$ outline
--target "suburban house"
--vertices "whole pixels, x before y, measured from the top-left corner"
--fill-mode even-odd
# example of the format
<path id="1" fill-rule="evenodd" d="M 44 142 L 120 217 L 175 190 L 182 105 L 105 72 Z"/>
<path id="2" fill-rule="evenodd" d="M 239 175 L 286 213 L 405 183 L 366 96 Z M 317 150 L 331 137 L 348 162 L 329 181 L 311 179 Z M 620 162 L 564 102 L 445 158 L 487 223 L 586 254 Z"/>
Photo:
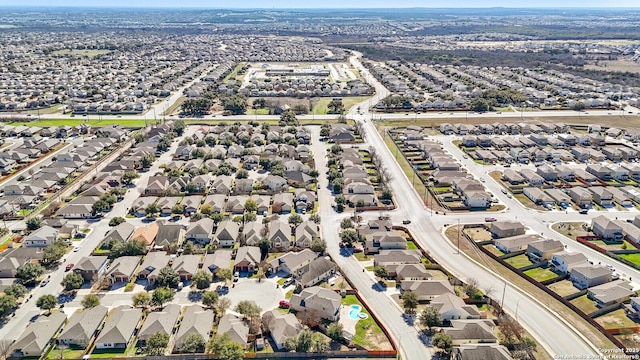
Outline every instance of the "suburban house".
<path id="1" fill-rule="evenodd" d="M 95 345 L 96 349 L 126 349 L 133 336 L 142 315 L 142 309 L 134 308 L 127 305 L 122 305 L 112 310 L 98 336 L 95 341 Z"/>
<path id="2" fill-rule="evenodd" d="M 594 234 L 601 237 L 605 239 L 622 239 L 623 236 L 622 231 L 622 227 L 617 224 L 614 220 L 611 220 L 602 215 L 593 218 L 591 226 Z"/>
<path id="3" fill-rule="evenodd" d="M 569 195 L 573 202 L 580 207 L 589 207 L 592 202 L 592 193 L 585 188 L 581 187 L 572 187 L 569 191 Z"/>
<path id="4" fill-rule="evenodd" d="M 173 243 L 179 245 L 184 241 L 185 230 L 183 226 L 178 224 L 168 224 L 160 223 L 156 237 L 155 243 L 155 247 L 158 248 L 168 249 Z"/>
<path id="5" fill-rule="evenodd" d="M 308 220 L 300 224 L 295 230 L 295 247 L 307 248 L 311 246 L 312 241 L 318 239 L 320 230 L 318 224 Z"/>
<path id="6" fill-rule="evenodd" d="M 135 229 L 135 226 L 126 222 L 124 222 L 114 227 L 105 235 L 104 242 L 108 242 L 112 240 L 120 241 L 125 243 L 133 233 Z"/>
<path id="7" fill-rule="evenodd" d="M 462 298 L 461 298 L 454 293 L 446 292 L 437 296 L 431 300 L 430 305 L 437 309 L 440 315 L 440 319 L 443 321 L 455 319 L 477 319 L 481 318 L 481 314 L 474 305 L 467 305 Z"/>
<path id="8" fill-rule="evenodd" d="M 536 241 L 540 240 L 540 237 L 533 235 L 519 235 L 510 237 L 496 239 L 494 242 L 495 247 L 506 254 L 512 252 L 519 251 L 527 249 L 528 244 Z"/>
<path id="9" fill-rule="evenodd" d="M 102 323 L 108 312 L 107 308 L 101 305 L 92 308 L 80 310 L 74 313 L 71 317 L 67 325 L 57 339 L 59 343 L 85 348 L 88 346 L 95 335 L 99 327 Z"/>
<path id="10" fill-rule="evenodd" d="M 138 279 L 147 279 L 151 285 L 153 284 L 157 278 L 161 269 L 167 266 L 171 260 L 171 256 L 163 251 L 159 251 L 155 252 L 149 252 L 145 257 L 143 262 L 139 268 L 137 275 Z"/>
<path id="11" fill-rule="evenodd" d="M 195 242 L 204 245 L 208 244 L 210 242 L 213 229 L 214 225 L 214 221 L 210 218 L 202 218 L 194 223 L 190 223 L 185 236 L 185 240 Z"/>
<path id="12" fill-rule="evenodd" d="M 502 238 L 511 237 L 519 235 L 523 235 L 525 233 L 525 229 L 524 225 L 518 222 L 506 221 L 496 221 L 491 223 L 490 230 L 494 238 Z"/>
<path id="13" fill-rule="evenodd" d="M 447 293 L 455 294 L 454 288 L 449 282 L 448 280 L 408 280 L 401 282 L 401 289 L 404 293 L 408 291 L 415 293 L 418 297 L 418 301 L 428 301 L 432 300 L 438 296 Z"/>
<path id="14" fill-rule="evenodd" d="M 381 250 L 379 254 L 374 255 L 374 266 L 385 266 L 389 271 L 389 266 L 397 266 L 407 264 L 421 264 L 421 253 L 417 250 Z"/>
<path id="15" fill-rule="evenodd" d="M 405 264 L 403 265 L 399 265 L 392 271 L 394 272 L 389 271 L 389 277 L 395 277 L 396 281 L 411 280 L 429 280 L 433 277 L 426 269 L 423 264 Z"/>
<path id="16" fill-rule="evenodd" d="M 207 270 L 211 273 L 213 278 L 219 269 L 230 269 L 232 262 L 232 251 L 223 249 L 217 249 L 214 253 L 205 255 L 202 268 L 203 270 Z"/>
<path id="17" fill-rule="evenodd" d="M 302 331 L 303 327 L 294 314 L 290 313 L 284 314 L 277 310 L 268 311 L 262 315 L 262 321 L 265 327 L 268 331 L 277 349 L 280 350 L 284 348 L 284 344 L 287 338 L 295 337 Z"/>
<path id="18" fill-rule="evenodd" d="M 22 333 L 11 345 L 8 350 L 8 354 L 12 358 L 32 357 L 39 358 L 45 351 L 54 337 L 66 322 L 67 318 L 63 311 L 51 313 L 49 316 L 41 316 L 34 322 L 28 323 L 25 329 Z"/>
<path id="19" fill-rule="evenodd" d="M 471 344 L 461 344 L 453 348 L 452 351 L 451 360 L 487 359 L 496 360 L 511 360 L 512 357 L 507 348 L 501 345 L 494 343 L 475 343 Z"/>
<path id="20" fill-rule="evenodd" d="M 524 195 L 528 197 L 533 203 L 537 205 L 548 206 L 553 205 L 555 202 L 553 198 L 552 198 L 546 193 L 539 188 L 535 187 L 527 187 L 523 189 Z"/>
<path id="21" fill-rule="evenodd" d="M 182 255 L 175 258 L 172 263 L 172 268 L 177 272 L 179 276 L 181 281 L 190 281 L 192 277 L 198 269 L 200 264 L 200 255 Z"/>
<path id="22" fill-rule="evenodd" d="M 241 345 L 244 348 L 246 348 L 248 344 L 249 334 L 249 328 L 248 321 L 239 316 L 232 314 L 227 314 L 220 318 L 219 323 L 217 329 L 217 334 L 221 335 L 226 334 L 230 337 L 231 341 Z"/>
<path id="23" fill-rule="evenodd" d="M 143 345 L 150 336 L 156 333 L 172 334 L 174 326 L 175 326 L 182 310 L 181 306 L 177 304 L 168 304 L 163 307 L 161 311 L 150 312 L 147 316 L 137 336 L 137 340 Z"/>
<path id="24" fill-rule="evenodd" d="M 589 288 L 587 294 L 589 299 L 595 300 L 596 306 L 600 308 L 622 303 L 630 299 L 635 293 L 633 290 L 631 285 L 625 281 L 620 280 L 616 281 L 613 281 Z"/>
<path id="25" fill-rule="evenodd" d="M 224 220 L 218 224 L 217 229 L 215 235 L 215 241 L 222 247 L 232 247 L 238 241 L 240 233 L 240 225 L 236 222 L 229 220 Z"/>
<path id="26" fill-rule="evenodd" d="M 235 259 L 234 267 L 234 271 L 239 272 L 252 272 L 258 268 L 261 259 L 261 255 L 260 248 L 255 246 L 242 246 L 237 249 L 237 253 Z"/>
<path id="27" fill-rule="evenodd" d="M 332 321 L 336 321 L 339 319 L 341 304 L 341 296 L 336 292 L 330 289 L 322 288 L 317 286 L 313 286 L 302 290 L 299 294 L 293 294 L 290 300 L 291 308 L 298 312 L 305 311 L 317 311 L 322 318 Z"/>
<path id="28" fill-rule="evenodd" d="M 298 252 L 288 252 L 280 256 L 273 260 L 268 263 L 273 272 L 280 272 L 286 275 L 294 274 L 302 268 L 312 262 L 317 257 L 316 253 L 309 249 L 305 249 Z"/>
<path id="29" fill-rule="evenodd" d="M 138 265 L 141 257 L 133 256 L 123 256 L 113 260 L 113 261 L 109 266 L 105 273 L 105 275 L 109 280 L 111 284 L 122 282 L 128 282 L 134 274 L 134 272 Z"/>
<path id="30" fill-rule="evenodd" d="M 267 237 L 270 243 L 272 248 L 277 249 L 281 249 L 288 250 L 291 246 L 292 241 L 291 238 L 291 227 L 287 224 L 282 221 L 278 220 L 273 220 L 269 222 L 268 227 L 269 231 Z"/>
<path id="31" fill-rule="evenodd" d="M 56 240 L 58 236 L 59 230 L 49 226 L 45 225 L 36 230 L 29 235 L 25 238 L 23 240 L 24 245 L 28 247 L 47 247 L 51 245 Z"/>
<path id="32" fill-rule="evenodd" d="M 84 257 L 74 266 L 73 271 L 80 274 L 85 281 L 94 281 L 98 279 L 101 274 L 105 271 L 108 261 L 108 256 L 87 256 L 89 257 Z"/>
<path id="33" fill-rule="evenodd" d="M 635 296 L 630 298 L 630 304 L 628 304 L 624 305 L 626 314 L 631 318 L 634 319 L 639 319 L 640 317 L 640 297 Z"/>
<path id="34" fill-rule="evenodd" d="M 537 262 L 548 260 L 550 260 L 553 254 L 564 250 L 564 246 L 559 240 L 551 239 L 545 239 L 537 241 L 528 244 L 526 252 L 527 255 L 532 261 Z"/>
<path id="35" fill-rule="evenodd" d="M 205 341 L 205 343 L 208 342 L 214 319 L 214 314 L 212 310 L 206 310 L 198 305 L 192 305 L 187 307 L 180 322 L 180 326 L 175 336 L 175 342 L 174 351 L 180 351 L 185 341 L 191 334 L 196 333 L 202 335 Z"/>
<path id="36" fill-rule="evenodd" d="M 143 227 L 138 227 L 131 236 L 130 241 L 141 241 L 146 242 L 147 246 L 151 246 L 154 242 L 158 232 L 159 226 L 157 222 L 155 222 Z"/>
<path id="37" fill-rule="evenodd" d="M 443 331 L 450 336 L 453 343 L 455 345 L 470 343 L 496 343 L 498 340 L 497 336 L 493 330 L 494 324 L 492 320 L 484 319 L 478 319 L 474 320 L 451 320 L 451 327 L 443 328 Z"/>
<path id="38" fill-rule="evenodd" d="M 586 256 L 582 253 L 576 252 L 571 252 L 561 251 L 553 254 L 551 258 L 551 265 L 555 270 L 560 272 L 564 274 L 568 273 L 576 266 L 588 265 L 588 260 Z"/>
<path id="39" fill-rule="evenodd" d="M 592 197 L 594 202 L 603 207 L 611 207 L 613 204 L 613 194 L 604 187 L 590 187 L 588 191 L 591 191 L 593 195 Z"/>
<path id="40" fill-rule="evenodd" d="M 364 248 L 365 253 L 370 254 L 379 253 L 380 250 L 403 250 L 407 248 L 407 241 L 400 233 L 392 230 L 393 231 L 379 231 L 365 235 Z"/>
<path id="41" fill-rule="evenodd" d="M 329 278 L 337 272 L 337 265 L 327 257 L 319 257 L 300 268 L 293 276 L 296 286 L 299 286 L 303 288 L 313 286 Z"/>
<path id="42" fill-rule="evenodd" d="M 582 266 L 574 266 L 570 273 L 570 279 L 578 289 L 584 289 L 612 281 L 612 270 L 602 265 L 582 265 Z"/>

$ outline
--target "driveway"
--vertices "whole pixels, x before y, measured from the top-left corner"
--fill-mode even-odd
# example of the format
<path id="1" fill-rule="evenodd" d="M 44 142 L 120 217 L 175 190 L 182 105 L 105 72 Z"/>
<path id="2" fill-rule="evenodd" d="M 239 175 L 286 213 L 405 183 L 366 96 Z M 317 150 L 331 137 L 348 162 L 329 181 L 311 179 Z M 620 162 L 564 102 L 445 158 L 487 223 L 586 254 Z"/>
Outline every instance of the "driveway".
<path id="1" fill-rule="evenodd" d="M 231 300 L 231 304 L 230 309 L 233 309 L 241 300 L 253 300 L 261 307 L 263 312 L 279 307 L 279 301 L 285 298 L 285 292 L 281 287 L 277 287 L 277 282 L 262 279 L 259 283 L 257 279 L 251 279 L 241 278 L 232 288 L 230 285 L 229 293 L 223 296 Z M 293 289 L 293 287 L 288 288 Z"/>

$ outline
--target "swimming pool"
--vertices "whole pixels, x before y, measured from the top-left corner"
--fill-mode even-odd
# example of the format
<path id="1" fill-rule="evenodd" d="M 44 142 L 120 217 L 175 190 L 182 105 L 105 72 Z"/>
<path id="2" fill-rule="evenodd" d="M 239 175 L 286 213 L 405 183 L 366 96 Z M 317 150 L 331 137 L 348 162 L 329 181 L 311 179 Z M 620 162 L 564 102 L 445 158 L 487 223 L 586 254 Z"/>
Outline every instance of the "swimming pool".
<path id="1" fill-rule="evenodd" d="M 361 312 L 361 308 L 362 309 L 360 305 L 352 305 L 350 306 L 349 317 L 350 319 L 355 320 L 367 319 L 368 315 L 364 313 Z"/>

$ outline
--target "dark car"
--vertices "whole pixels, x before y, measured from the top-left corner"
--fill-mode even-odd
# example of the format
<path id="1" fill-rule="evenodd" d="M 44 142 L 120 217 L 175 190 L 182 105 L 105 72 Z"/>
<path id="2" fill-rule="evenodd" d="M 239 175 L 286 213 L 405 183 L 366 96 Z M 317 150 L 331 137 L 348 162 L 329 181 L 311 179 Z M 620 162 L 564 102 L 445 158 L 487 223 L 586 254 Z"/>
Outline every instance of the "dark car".
<path id="1" fill-rule="evenodd" d="M 406 219 L 402 221 L 402 224 L 410 224 L 411 222 L 411 220 L 407 219 Z"/>

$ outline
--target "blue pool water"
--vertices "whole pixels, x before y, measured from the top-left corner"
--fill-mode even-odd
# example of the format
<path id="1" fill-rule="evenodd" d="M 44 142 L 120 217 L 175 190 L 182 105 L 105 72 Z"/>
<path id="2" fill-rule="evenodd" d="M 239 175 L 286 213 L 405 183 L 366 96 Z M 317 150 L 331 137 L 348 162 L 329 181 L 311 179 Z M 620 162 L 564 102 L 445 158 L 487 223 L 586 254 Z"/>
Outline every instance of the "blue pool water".
<path id="1" fill-rule="evenodd" d="M 350 306 L 349 317 L 350 319 L 355 320 L 365 319 L 368 318 L 368 315 L 364 313 L 361 313 L 361 306 L 359 305 L 352 305 Z"/>

